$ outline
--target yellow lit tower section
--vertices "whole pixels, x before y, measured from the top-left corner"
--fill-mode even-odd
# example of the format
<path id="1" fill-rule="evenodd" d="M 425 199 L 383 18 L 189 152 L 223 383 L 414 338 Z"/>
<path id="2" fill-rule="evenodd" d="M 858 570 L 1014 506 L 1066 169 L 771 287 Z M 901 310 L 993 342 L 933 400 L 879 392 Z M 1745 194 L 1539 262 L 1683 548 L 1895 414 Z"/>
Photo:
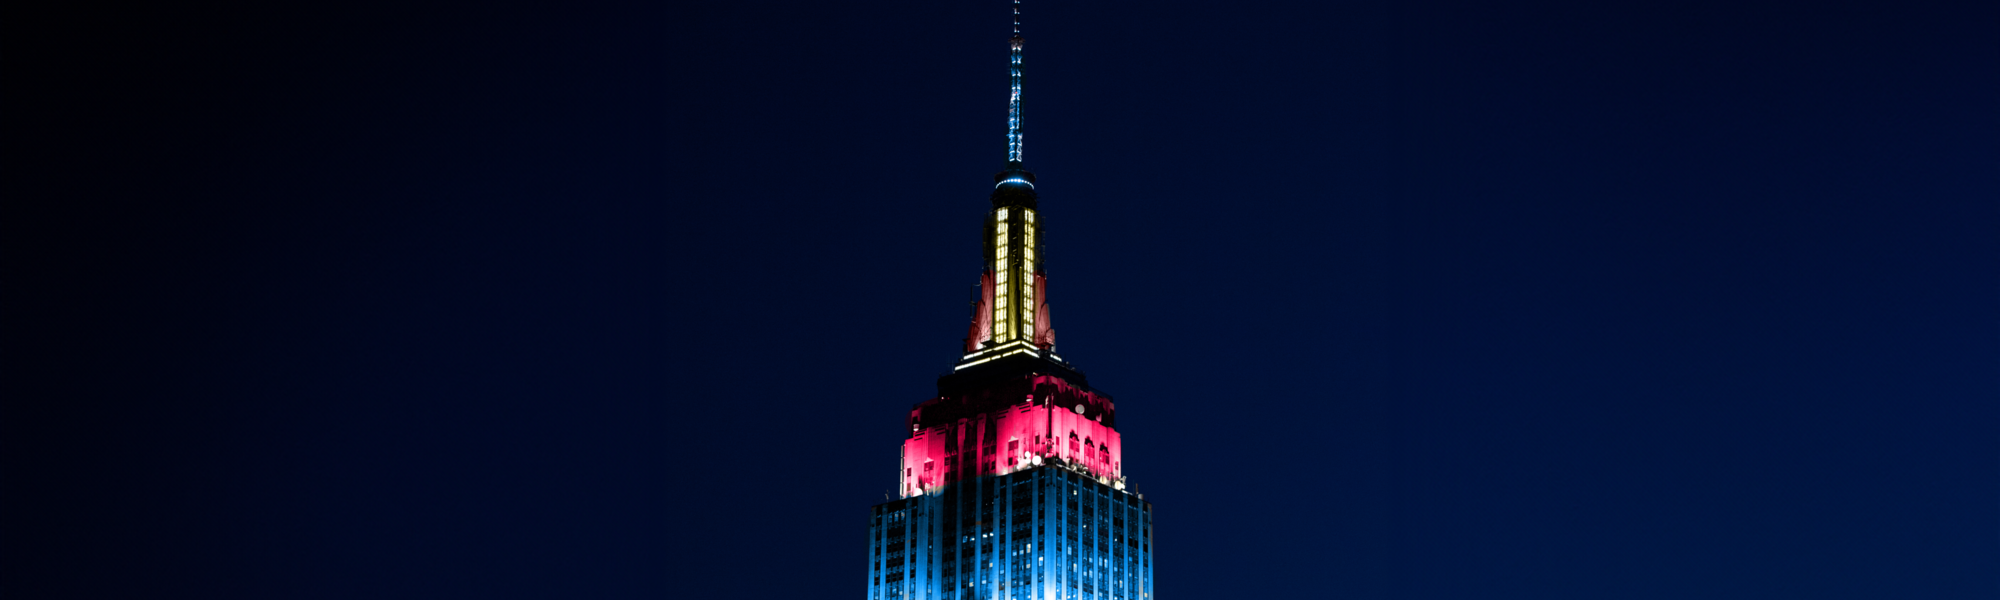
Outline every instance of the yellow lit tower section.
<path id="1" fill-rule="evenodd" d="M 1030 188 L 1025 202 L 1015 201 L 995 207 L 988 219 L 986 250 L 994 280 L 992 303 L 993 332 L 990 341 L 997 345 L 1006 345 L 1015 341 L 1026 341 L 1037 348 L 1046 348 L 1053 343 L 1046 328 L 1038 328 L 1040 313 L 1047 309 L 1039 294 L 1046 278 L 1039 268 L 1039 223 Z M 1001 182 L 1003 186 L 1028 185 L 1022 177 Z M 1020 196 L 1011 193 L 998 196 Z"/>
<path id="2" fill-rule="evenodd" d="M 1033 208 L 1009 206 L 995 209 L 991 222 L 993 231 L 991 244 L 996 285 L 994 316 L 995 328 L 994 341 L 1001 343 L 1028 336 L 1035 328 L 1036 287 L 1029 282 L 1040 282 L 1040 275 L 1036 269 L 1036 213 Z"/>
<path id="3" fill-rule="evenodd" d="M 969 367 L 978 362 L 1016 354 L 1027 354 L 1058 360 L 1054 355 L 1054 333 L 1050 324 L 1046 277 L 1043 267 L 1042 222 L 1037 211 L 1033 174 L 1020 168 L 1019 162 L 1011 162 L 1008 169 L 998 174 L 992 198 L 993 208 L 985 223 L 985 269 L 973 300 L 974 313 L 961 367 Z"/>

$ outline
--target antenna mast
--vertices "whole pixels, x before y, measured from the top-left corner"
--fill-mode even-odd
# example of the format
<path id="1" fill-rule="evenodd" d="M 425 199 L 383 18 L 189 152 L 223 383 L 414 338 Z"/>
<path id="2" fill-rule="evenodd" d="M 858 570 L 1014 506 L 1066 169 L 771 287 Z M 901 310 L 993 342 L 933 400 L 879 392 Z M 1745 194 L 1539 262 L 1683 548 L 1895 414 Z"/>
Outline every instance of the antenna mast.
<path id="1" fill-rule="evenodd" d="M 1011 91 L 1008 124 L 1008 168 L 1013 169 L 1021 169 L 1022 161 L 1021 95 L 1021 52 L 1024 40 L 1020 34 L 1020 0 L 1013 0 L 1013 35 L 1010 39 L 1010 75 Z"/>

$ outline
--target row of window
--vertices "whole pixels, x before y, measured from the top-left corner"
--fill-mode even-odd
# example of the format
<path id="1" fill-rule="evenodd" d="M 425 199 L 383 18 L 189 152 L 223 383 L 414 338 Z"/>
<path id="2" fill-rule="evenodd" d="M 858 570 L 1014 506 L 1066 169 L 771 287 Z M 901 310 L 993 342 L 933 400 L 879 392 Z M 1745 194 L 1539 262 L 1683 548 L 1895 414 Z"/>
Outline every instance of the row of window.
<path id="1" fill-rule="evenodd" d="M 1022 209 L 1023 226 L 1020 231 L 1023 242 L 1019 257 L 1021 262 L 1018 273 L 1012 263 L 1014 249 L 1010 239 L 1012 224 L 1010 219 L 1011 209 L 1002 207 L 995 212 L 994 237 L 994 266 L 995 288 L 993 310 L 993 340 L 997 343 L 1032 335 L 1035 317 L 1035 291 L 1033 285 L 1033 274 L 1035 270 L 1035 239 L 1037 230 L 1034 210 Z M 1019 328 L 1014 327 L 1014 307 L 1019 307 L 1020 323 Z"/>

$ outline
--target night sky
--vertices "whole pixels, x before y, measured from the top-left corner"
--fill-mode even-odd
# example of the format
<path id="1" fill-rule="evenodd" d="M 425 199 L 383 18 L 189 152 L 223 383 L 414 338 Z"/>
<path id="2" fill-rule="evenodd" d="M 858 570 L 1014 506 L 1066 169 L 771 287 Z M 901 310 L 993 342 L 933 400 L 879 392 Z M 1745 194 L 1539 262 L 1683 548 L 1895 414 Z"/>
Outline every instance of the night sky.
<path id="1" fill-rule="evenodd" d="M 3 44 L 6 160 L 0 171 L 0 336 L 5 348 L 0 426 L 0 592 L 9 598 L 861 598 L 868 511 L 894 484 L 902 422 L 958 357 L 992 176 L 1004 161 L 1008 3 L 980 0 L 603 6 L 211 5 L 12 7 Z M 1058 350 L 1117 400 L 1130 482 L 1156 506 L 1159 598 L 2000 598 L 2000 4 L 1988 2 L 1030 2 L 1024 7 L 1026 163 L 1039 177 Z"/>

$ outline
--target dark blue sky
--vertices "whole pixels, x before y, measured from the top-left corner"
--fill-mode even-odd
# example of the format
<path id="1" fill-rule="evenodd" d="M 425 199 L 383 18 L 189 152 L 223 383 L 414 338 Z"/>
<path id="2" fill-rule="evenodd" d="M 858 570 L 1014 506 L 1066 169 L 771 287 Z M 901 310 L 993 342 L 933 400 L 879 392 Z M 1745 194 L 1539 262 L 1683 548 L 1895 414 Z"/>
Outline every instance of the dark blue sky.
<path id="1" fill-rule="evenodd" d="M 16 15 L 5 45 L 4 386 L 0 436 L 8 598 L 859 597 L 867 511 L 892 486 L 901 421 L 956 358 L 992 175 L 1004 157 L 1006 2 L 562 6 L 186 6 Z M 1028 1 L 1026 16 L 1026 162 L 1040 177 L 1059 348 L 1118 401 L 1129 475 L 1158 509 L 1158 593 L 1171 598 L 1995 598 L 2000 588 L 2000 46 L 1993 3 L 1535 2 L 1131 3 Z"/>

